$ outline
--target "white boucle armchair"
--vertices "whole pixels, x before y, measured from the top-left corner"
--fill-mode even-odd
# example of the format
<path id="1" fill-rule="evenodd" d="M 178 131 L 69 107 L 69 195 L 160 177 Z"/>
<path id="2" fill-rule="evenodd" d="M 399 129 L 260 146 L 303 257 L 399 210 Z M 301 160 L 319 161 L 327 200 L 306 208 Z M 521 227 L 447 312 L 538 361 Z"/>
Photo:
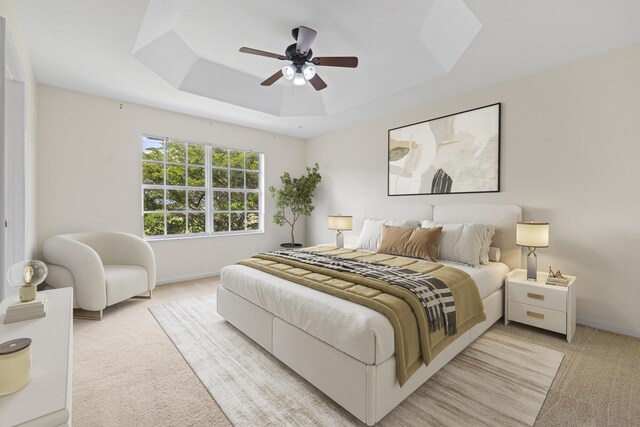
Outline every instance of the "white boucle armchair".
<path id="1" fill-rule="evenodd" d="M 102 319 L 102 312 L 104 308 L 135 296 L 142 296 L 150 298 L 156 285 L 156 267 L 154 254 L 149 244 L 139 237 L 127 233 L 117 232 L 85 232 L 52 236 L 45 241 L 43 247 L 43 256 L 48 268 L 47 284 L 55 288 L 74 287 L 74 308 L 98 312 L 96 319 Z"/>

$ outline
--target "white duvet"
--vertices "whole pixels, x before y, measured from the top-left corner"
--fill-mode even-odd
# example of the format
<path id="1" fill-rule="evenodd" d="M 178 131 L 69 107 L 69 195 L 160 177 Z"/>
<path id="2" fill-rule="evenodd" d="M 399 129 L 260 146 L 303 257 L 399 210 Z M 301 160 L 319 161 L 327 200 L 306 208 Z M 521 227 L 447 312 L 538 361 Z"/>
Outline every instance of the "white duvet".
<path id="1" fill-rule="evenodd" d="M 222 268 L 221 283 L 224 288 L 270 312 L 282 319 L 355 358 L 367 364 L 379 364 L 394 355 L 394 333 L 391 323 L 383 314 L 355 303 L 297 284 L 245 266 L 233 265 Z M 492 262 L 479 268 L 475 268 L 451 263 L 442 263 L 465 271 L 475 280 L 483 299 L 502 287 L 505 277 L 509 270 L 505 264 Z"/>

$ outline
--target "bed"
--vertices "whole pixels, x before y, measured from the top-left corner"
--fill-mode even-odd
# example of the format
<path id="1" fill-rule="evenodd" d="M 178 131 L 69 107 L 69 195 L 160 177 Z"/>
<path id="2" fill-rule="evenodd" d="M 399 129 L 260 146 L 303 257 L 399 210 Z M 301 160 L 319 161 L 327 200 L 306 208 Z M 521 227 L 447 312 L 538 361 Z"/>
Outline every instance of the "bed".
<path id="1" fill-rule="evenodd" d="M 496 232 L 492 244 L 502 250 L 501 262 L 493 262 L 477 268 L 442 262 L 465 271 L 476 281 L 487 319 L 459 336 L 432 360 L 428 366 L 422 365 L 402 387 L 397 380 L 393 329 L 388 319 L 377 311 L 242 265 L 227 266 L 222 270 L 217 307 L 218 313 L 228 321 L 307 380 L 364 423 L 374 425 L 500 318 L 503 313 L 503 283 L 506 272 L 520 265 L 520 250 L 515 244 L 515 223 L 522 218 L 521 208 L 513 205 L 441 205 L 429 210 L 431 219 L 437 222 L 474 222 L 495 226 Z"/>

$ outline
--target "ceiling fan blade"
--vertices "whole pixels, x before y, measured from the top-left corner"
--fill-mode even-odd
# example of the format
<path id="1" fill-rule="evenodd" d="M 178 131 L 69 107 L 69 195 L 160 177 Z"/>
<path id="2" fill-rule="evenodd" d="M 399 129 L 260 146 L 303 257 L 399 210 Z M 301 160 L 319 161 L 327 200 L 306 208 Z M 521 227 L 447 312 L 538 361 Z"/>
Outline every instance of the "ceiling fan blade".
<path id="1" fill-rule="evenodd" d="M 323 66 L 345 67 L 354 68 L 358 66 L 358 57 L 314 57 L 311 61 L 314 65 Z"/>
<path id="2" fill-rule="evenodd" d="M 314 77 L 309 80 L 310 84 L 314 87 L 316 91 L 319 91 L 327 87 L 327 85 L 325 81 L 321 78 L 320 78 L 318 74 L 315 74 Z"/>
<path id="3" fill-rule="evenodd" d="M 276 82 L 278 80 L 283 76 L 282 72 L 280 70 L 278 71 L 268 78 L 261 83 L 262 86 L 269 86 Z"/>
<path id="4" fill-rule="evenodd" d="M 245 53 L 251 54 L 268 57 L 277 59 L 284 60 L 287 58 L 283 55 L 278 54 L 260 50 L 246 47 L 241 47 L 239 50 L 240 52 Z"/>
<path id="5" fill-rule="evenodd" d="M 296 49 L 298 53 L 302 55 L 306 55 L 309 51 L 312 44 L 317 34 L 318 33 L 314 30 L 307 27 L 299 26 L 298 33 Z"/>

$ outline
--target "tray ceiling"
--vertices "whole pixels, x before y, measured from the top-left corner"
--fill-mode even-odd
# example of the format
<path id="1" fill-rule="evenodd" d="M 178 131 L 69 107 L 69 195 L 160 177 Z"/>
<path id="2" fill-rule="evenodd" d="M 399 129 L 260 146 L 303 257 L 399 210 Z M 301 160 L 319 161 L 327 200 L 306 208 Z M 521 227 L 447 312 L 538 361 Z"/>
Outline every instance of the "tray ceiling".
<path id="1" fill-rule="evenodd" d="M 307 138 L 347 126 L 586 57 L 639 42 L 640 30 L 635 18 L 640 15 L 640 2 L 629 0 L 606 2 L 599 0 L 497 0 L 407 0 L 399 3 L 382 0 L 354 0 L 347 2 L 302 2 L 290 0 L 228 2 L 205 0 L 19 0 L 16 5 L 38 81 L 47 84 L 280 133 Z M 239 53 L 241 45 L 283 54 L 286 46 L 294 42 L 290 29 L 304 24 L 319 33 L 312 47 L 315 56 L 359 56 L 357 69 L 318 67 L 318 71 L 329 87 L 318 93 L 308 84 L 297 88 L 284 78 L 269 88 L 259 83 L 288 62 Z"/>

